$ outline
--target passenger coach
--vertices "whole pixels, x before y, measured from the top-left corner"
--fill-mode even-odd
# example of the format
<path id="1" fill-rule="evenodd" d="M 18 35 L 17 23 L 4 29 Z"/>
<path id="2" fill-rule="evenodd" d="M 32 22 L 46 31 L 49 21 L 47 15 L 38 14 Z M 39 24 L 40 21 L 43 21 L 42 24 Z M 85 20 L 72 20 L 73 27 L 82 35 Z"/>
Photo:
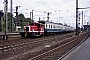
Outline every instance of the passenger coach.
<path id="1" fill-rule="evenodd" d="M 53 34 L 61 32 L 63 32 L 64 28 L 63 25 L 52 22 L 46 21 L 38 21 L 39 23 L 43 23 L 44 24 L 45 34 L 46 35 Z"/>
<path id="2" fill-rule="evenodd" d="M 43 23 L 44 24 L 44 28 L 45 34 L 44 32 L 45 35 L 54 34 L 64 33 L 69 32 L 73 32 L 74 30 L 74 28 L 69 26 L 65 26 L 62 24 L 52 22 L 46 21 L 38 21 L 39 23 Z"/>

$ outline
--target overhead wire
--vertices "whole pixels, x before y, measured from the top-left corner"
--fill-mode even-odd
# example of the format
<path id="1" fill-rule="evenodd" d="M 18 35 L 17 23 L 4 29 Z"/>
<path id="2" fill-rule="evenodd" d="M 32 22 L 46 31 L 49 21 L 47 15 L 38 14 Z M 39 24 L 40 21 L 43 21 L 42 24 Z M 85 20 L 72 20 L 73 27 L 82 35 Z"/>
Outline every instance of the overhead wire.
<path id="1" fill-rule="evenodd" d="M 22 5 L 26 7 L 26 9 L 30 10 L 34 10 L 36 12 L 43 13 L 47 13 L 47 11 L 38 9 L 29 5 L 31 7 L 28 7 L 28 4 L 30 4 L 29 1 L 31 0 L 28 0 L 28 3 L 26 4 L 24 4 L 21 2 Z M 56 13 L 62 11 L 60 10 L 59 10 L 52 8 L 51 7 L 46 5 L 47 4 L 42 4 L 41 2 L 36 0 L 37 2 L 47 7 L 49 8 L 47 9 L 50 9 L 54 11 L 53 13 L 54 13 L 58 14 Z M 20 2 L 18 2 L 14 1 L 15 4 L 20 4 Z M 51 12 L 51 13 L 52 13 L 52 12 Z"/>

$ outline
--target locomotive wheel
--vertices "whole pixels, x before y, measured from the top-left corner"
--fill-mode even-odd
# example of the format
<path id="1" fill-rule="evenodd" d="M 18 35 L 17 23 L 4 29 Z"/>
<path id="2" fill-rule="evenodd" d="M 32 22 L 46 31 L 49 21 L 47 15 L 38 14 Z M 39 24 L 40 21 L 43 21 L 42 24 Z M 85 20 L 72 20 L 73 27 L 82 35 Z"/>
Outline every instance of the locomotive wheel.
<path id="1" fill-rule="evenodd" d="M 3 39 L 2 35 L 1 37 L 0 35 L 0 40 Z"/>
<path id="2" fill-rule="evenodd" d="M 8 35 L 4 35 L 3 38 L 5 40 L 9 39 L 8 38 Z"/>

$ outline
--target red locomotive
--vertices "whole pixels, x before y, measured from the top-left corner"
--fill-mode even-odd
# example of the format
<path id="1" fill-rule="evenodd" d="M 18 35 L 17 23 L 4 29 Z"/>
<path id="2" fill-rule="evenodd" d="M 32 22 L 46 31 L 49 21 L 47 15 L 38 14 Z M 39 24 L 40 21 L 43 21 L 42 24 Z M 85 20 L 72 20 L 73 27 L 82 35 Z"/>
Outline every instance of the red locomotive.
<path id="1" fill-rule="evenodd" d="M 21 37 L 26 37 L 39 36 L 43 36 L 44 34 L 44 25 L 40 23 L 34 23 L 36 22 L 29 24 L 25 26 L 24 27 L 24 31 L 19 33 L 21 34 Z"/>

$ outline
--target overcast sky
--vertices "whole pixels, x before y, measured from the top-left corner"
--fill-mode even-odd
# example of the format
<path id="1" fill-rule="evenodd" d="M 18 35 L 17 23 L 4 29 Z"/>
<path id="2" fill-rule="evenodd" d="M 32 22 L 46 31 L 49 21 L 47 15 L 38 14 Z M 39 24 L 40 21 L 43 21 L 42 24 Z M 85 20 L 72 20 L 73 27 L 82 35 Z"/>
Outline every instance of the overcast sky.
<path id="1" fill-rule="evenodd" d="M 52 20 L 54 22 L 60 22 L 64 24 L 66 23 L 71 26 L 75 27 L 75 21 L 76 19 L 75 18 L 76 14 L 75 16 L 76 12 L 76 0 L 13 0 L 13 12 L 15 12 L 15 7 L 18 6 L 22 6 L 20 7 L 19 7 L 18 12 L 24 14 L 26 18 L 27 17 L 31 16 L 30 15 L 29 13 L 33 10 L 35 11 L 33 11 L 34 13 L 34 17 L 35 21 L 36 21 L 40 20 L 38 18 L 40 17 L 43 21 L 43 19 L 46 20 L 48 19 L 46 19 L 47 15 L 47 12 L 50 12 L 50 22 Z M 79 3 L 79 7 L 90 7 L 90 0 L 79 0 L 78 5 Z M 90 18 L 89 19 L 90 13 L 90 9 L 85 9 L 83 10 L 78 10 L 80 11 L 84 11 L 84 15 L 86 15 L 84 23 L 85 25 L 87 21 L 88 22 Z M 4 10 L 4 3 L 3 5 L 4 0 L 0 0 L 0 10 Z M 8 0 L 8 11 L 10 11 L 10 0 Z M 14 15 L 16 14 L 14 13 L 13 13 Z"/>

